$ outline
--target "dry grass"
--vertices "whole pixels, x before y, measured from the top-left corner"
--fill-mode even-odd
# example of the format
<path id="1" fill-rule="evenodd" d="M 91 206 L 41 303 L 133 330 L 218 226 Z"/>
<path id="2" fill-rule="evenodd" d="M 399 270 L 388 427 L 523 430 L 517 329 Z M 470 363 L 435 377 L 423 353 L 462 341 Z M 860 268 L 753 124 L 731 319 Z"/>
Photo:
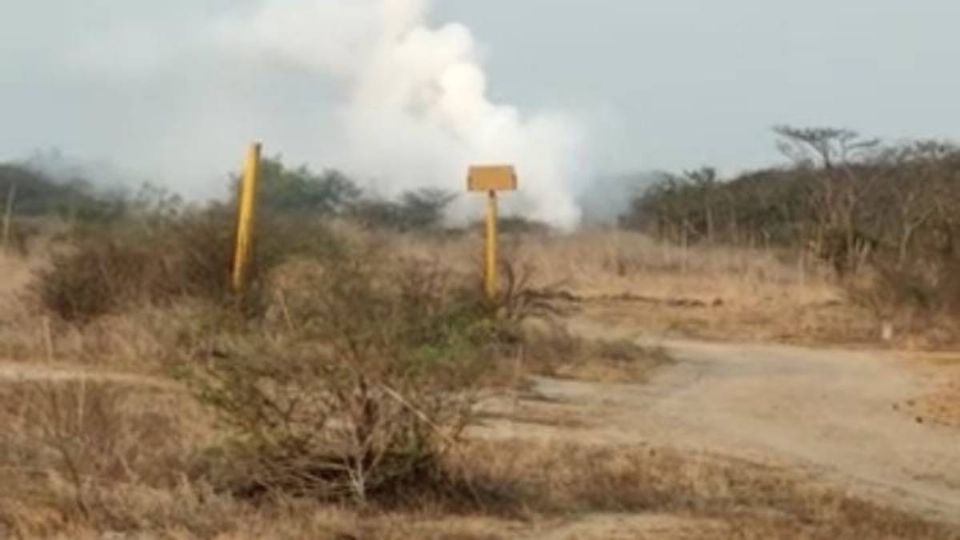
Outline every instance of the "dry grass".
<path id="1" fill-rule="evenodd" d="M 808 483 L 788 471 L 704 454 L 690 454 L 669 449 L 630 447 L 594 447 L 586 445 L 566 445 L 544 442 L 478 443 L 468 452 L 466 468 L 478 478 L 496 482 L 513 479 L 512 492 L 519 495 L 520 505 L 541 518 L 558 515 L 633 514 L 677 515 L 710 520 L 723 526 L 725 536 L 747 538 L 799 537 L 810 538 L 956 538 L 960 531 L 926 522 L 922 519 L 860 501 Z"/>
<path id="2" fill-rule="evenodd" d="M 569 288 L 585 301 L 582 305 L 593 318 L 641 329 L 655 335 L 676 335 L 726 340 L 761 340 L 795 342 L 856 342 L 873 339 L 877 334 L 874 321 L 844 299 L 843 293 L 824 272 L 816 270 L 804 260 L 790 260 L 787 255 L 768 250 L 700 247 L 689 249 L 657 243 L 640 234 L 620 231 L 595 231 L 581 233 L 571 238 L 557 238 L 524 246 L 522 250 L 546 280 L 567 283 Z"/>
<path id="3" fill-rule="evenodd" d="M 51 365 L 81 366 L 137 374 L 162 374 L 168 370 L 171 346 L 189 347 L 199 339 L 215 308 L 206 302 L 186 300 L 164 308 L 147 305 L 130 308 L 123 313 L 106 315 L 81 326 L 62 321 L 26 301 L 19 300 L 19 309 L 10 312 L 0 308 L 0 360 L 33 363 L 41 362 Z"/>
<path id="4" fill-rule="evenodd" d="M 6 428 L 0 443 L 0 463 L 5 489 L 0 495 L 0 524 L 24 536 L 40 536 L 55 532 L 66 533 L 72 527 L 89 527 L 101 530 L 141 526 L 160 517 L 152 515 L 154 508 L 177 496 L 195 451 L 207 444 L 215 433 L 208 419 L 198 407 L 179 393 L 128 384 L 92 381 L 53 381 L 29 383 L 8 383 L 0 388 L 0 421 Z M 145 505 L 130 513 L 126 508 L 140 503 Z"/>
<path id="5" fill-rule="evenodd" d="M 35 351 L 44 351 L 43 319 L 31 305 L 22 298 L 24 292 L 32 277 L 34 271 L 41 263 L 41 259 L 37 257 L 28 258 L 6 254 L 0 251 L 0 303 L 0 359 L 26 357 L 32 356 Z"/>
<path id="6" fill-rule="evenodd" d="M 521 273 L 530 277 L 531 288 L 565 292 L 564 298 L 576 300 L 567 307 L 609 324 L 657 335 L 677 335 L 723 340 L 747 340 L 804 343 L 877 343 L 880 334 L 876 317 L 868 310 L 851 304 L 829 274 L 770 250 L 697 247 L 689 250 L 657 243 L 638 233 L 595 230 L 564 236 L 541 234 L 508 235 L 504 239 L 504 257 Z M 90 328 L 60 324 L 28 306 L 5 301 L 0 309 L 0 358 L 47 358 L 52 340 L 55 357 L 105 365 L 132 366 L 156 360 L 159 345 L 144 327 L 155 327 L 166 311 L 139 304 L 91 323 Z M 352 245 L 377 246 L 405 259 L 440 262 L 452 271 L 465 274 L 479 273 L 481 238 L 473 235 L 423 236 L 364 231 L 343 222 L 330 226 L 333 235 Z M 11 297 L 10 291 L 20 289 L 38 263 L 6 258 L 0 260 L 0 268 L 13 277 L 0 286 L 0 297 Z M 193 307 L 179 302 L 170 309 L 181 311 L 171 319 L 190 320 Z M 928 343 L 917 340 L 895 343 L 920 347 Z"/>
<path id="7" fill-rule="evenodd" d="M 915 417 L 917 421 L 956 428 L 960 428 L 960 354 L 953 352 L 949 353 L 928 353 L 907 355 L 905 359 L 926 379 L 929 392 L 909 402 L 897 405 L 897 408 Z"/>
<path id="8" fill-rule="evenodd" d="M 569 235 L 523 234 L 504 237 L 504 257 L 533 276 L 535 287 L 557 290 L 593 318 L 659 335 L 674 335 L 723 340 L 776 341 L 798 343 L 877 343 L 880 336 L 879 322 L 870 310 L 853 304 L 828 269 L 794 254 L 767 249 L 698 246 L 690 249 L 656 242 L 639 233 L 615 230 L 586 230 Z M 421 256 L 443 254 L 444 261 L 457 261 L 464 269 L 479 268 L 480 237 L 469 236 L 434 239 L 409 239 L 397 241 L 398 248 Z"/>
<path id="9" fill-rule="evenodd" d="M 643 346 L 628 340 L 588 340 L 571 334 L 564 328 L 560 327 L 547 332 L 539 331 L 529 331 L 524 344 L 522 363 L 525 371 L 543 376 L 602 383 L 645 383 L 658 369 L 672 364 L 673 360 L 667 352 L 661 348 Z"/>
<path id="10" fill-rule="evenodd" d="M 753 302 L 760 298 L 781 295 L 785 287 L 796 289 L 793 301 L 816 302 L 835 298 L 835 291 L 824 282 L 822 273 L 811 273 L 803 264 L 785 262 L 773 251 L 701 246 L 689 249 L 656 242 L 639 233 L 614 230 L 581 231 L 572 236 L 545 237 L 533 242 L 519 241 L 513 248 L 517 254 L 536 266 L 544 281 L 568 283 L 570 288 L 587 297 L 615 295 L 625 292 L 656 298 L 686 298 L 711 303 L 718 298 L 729 301 Z"/>
<path id="11" fill-rule="evenodd" d="M 254 539 L 259 538 L 622 538 L 730 537 L 735 538 L 959 538 L 960 531 L 867 503 L 812 484 L 788 471 L 709 455 L 638 446 L 606 447 L 548 441 L 471 441 L 449 456 L 445 466 L 467 491 L 410 493 L 394 505 L 359 508 L 324 504 L 306 499 L 278 497 L 251 502 L 214 489 L 206 478 L 203 464 L 221 440 L 217 426 L 183 394 L 176 391 L 143 389 L 106 384 L 8 385 L 0 389 L 0 419 L 7 428 L 0 449 L 0 466 L 5 486 L 0 495 L 0 529 L 13 537 L 101 538 L 109 532 L 125 537 Z"/>
<path id="12" fill-rule="evenodd" d="M 881 345 L 881 323 L 875 310 L 854 302 L 828 270 L 799 256 L 774 250 L 700 246 L 688 249 L 655 242 L 640 233 L 614 230 L 588 230 L 569 235 L 534 233 L 504 235 L 502 254 L 521 273 L 530 277 L 530 286 L 539 290 L 561 291 L 570 302 L 569 308 L 581 310 L 592 319 L 657 335 L 671 335 L 719 340 L 771 341 L 806 344 Z M 137 358 L 152 357 L 154 345 L 138 334 L 143 321 L 159 316 L 146 306 L 137 306 L 90 330 L 55 325 L 53 339 L 60 356 L 107 364 L 135 364 Z M 479 273 L 482 239 L 479 234 L 426 236 L 365 231 L 347 223 L 335 223 L 329 226 L 332 235 L 352 245 L 378 246 L 406 259 L 437 262 L 460 274 Z M 0 257 L 0 268 L 8 278 L 0 286 L 0 336 L 0 357 L 35 357 L 48 352 L 43 317 L 12 301 L 10 291 L 20 289 L 43 255 L 36 255 L 28 261 L 13 257 Z M 900 326 L 890 346 L 914 349 L 949 348 L 958 335 L 953 326 L 926 321 L 914 321 Z M 138 344 L 126 353 L 116 355 L 117 346 L 102 346 L 114 332 L 118 342 Z"/>
<path id="13" fill-rule="evenodd" d="M 390 504 L 378 500 L 365 507 L 335 505 L 277 495 L 253 501 L 219 489 L 212 464 L 225 455 L 226 433 L 184 390 L 106 383 L 62 383 L 0 385 L 0 486 L 0 537 L 102 538 L 105 533 L 164 538 L 633 538 L 960 538 L 960 532 L 816 486 L 784 470 L 667 449 L 571 444 L 548 440 L 494 442 L 474 439 L 444 458 L 445 489 L 407 489 Z M 871 339 L 874 321 L 848 304 L 826 277 L 768 252 L 722 249 L 685 250 L 659 245 L 631 233 L 587 232 L 565 237 L 523 236 L 507 239 L 506 253 L 518 268 L 531 267 L 535 287 L 567 290 L 574 306 L 601 321 L 630 330 L 736 339 L 851 341 Z M 92 364 L 143 374 L 163 372 L 172 347 L 184 353 L 213 354 L 201 338 L 211 317 L 206 303 L 180 300 L 170 306 L 132 306 L 82 325 L 58 322 L 25 301 L 13 302 L 37 261 L 0 257 L 0 269 L 16 277 L 1 284 L 0 327 L 0 358 Z M 530 342 L 521 370 L 603 382 L 642 382 L 670 360 L 659 351 L 623 342 L 593 343 L 557 333 Z M 455 271 L 475 271 L 480 239 L 371 236 L 351 229 L 355 242 L 392 246 L 404 258 L 451 261 Z M 545 418 L 532 408 L 521 421 L 576 428 L 577 414 Z M 271 297 L 264 324 L 288 325 L 283 300 Z M 275 277 L 280 291 L 297 285 L 296 267 L 286 266 Z"/>
<path id="14" fill-rule="evenodd" d="M 24 257 L 8 254 L 0 251 L 0 274 L 3 278 L 0 282 L 0 293 L 6 297 L 21 290 L 29 280 L 31 275 L 32 270 L 30 260 Z"/>

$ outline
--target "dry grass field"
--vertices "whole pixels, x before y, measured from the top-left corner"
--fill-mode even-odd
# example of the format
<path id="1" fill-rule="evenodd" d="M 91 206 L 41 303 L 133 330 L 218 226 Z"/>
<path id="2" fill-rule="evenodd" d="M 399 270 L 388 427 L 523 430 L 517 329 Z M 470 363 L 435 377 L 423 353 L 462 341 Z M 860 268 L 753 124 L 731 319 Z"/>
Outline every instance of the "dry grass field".
<path id="1" fill-rule="evenodd" d="M 789 459 L 737 456 L 679 439 L 675 443 L 643 431 L 645 411 L 628 407 L 651 386 L 666 392 L 674 382 L 674 366 L 687 360 L 654 343 L 663 338 L 695 338 L 715 341 L 878 346 L 878 323 L 866 309 L 853 305 L 825 271 L 775 251 L 664 246 L 629 232 L 593 231 L 567 236 L 510 237 L 504 246 L 514 286 L 528 302 L 549 304 L 547 322 L 518 322 L 535 336 L 504 362 L 459 442 L 429 469 L 391 491 L 360 504 L 347 500 L 331 501 L 279 489 L 255 493 L 229 487 L 236 473 L 225 460 L 235 444 L 222 420 L 177 375 L 169 352 L 174 348 L 203 363 L 243 346 L 242 336 L 219 335 L 211 346 L 199 337 L 211 320 L 206 303 L 188 299 L 165 305 L 132 305 L 82 324 L 62 321 L 41 306 L 30 283 L 35 272 L 49 263 L 43 251 L 30 257 L 0 256 L 0 473 L 0 538 L 328 538 L 332 539 L 419 538 L 960 538 L 960 524 L 934 511 L 898 506 L 895 500 L 846 485 L 841 474 L 826 474 Z M 358 242 L 386 246 L 395 257 L 470 273 L 477 267 L 478 238 L 384 237 L 351 229 Z M 288 335 L 298 325 L 295 289 L 316 266 L 282 265 L 271 279 L 285 285 L 274 290 L 266 320 L 280 328 L 265 336 L 265 352 L 296 346 Z M 916 405 L 939 411 L 937 430 L 955 426 L 956 387 L 947 383 L 918 398 Z M 542 393 L 540 381 L 570 381 L 595 394 L 583 399 Z M 955 373 L 956 363 L 912 360 L 928 374 Z"/>
<path id="2" fill-rule="evenodd" d="M 782 467 L 766 466 L 709 454 L 638 445 L 613 445 L 523 437 L 510 440 L 477 438 L 466 442 L 446 463 L 461 484 L 456 492 L 410 490 L 405 499 L 364 509 L 279 497 L 264 501 L 250 501 L 219 492 L 191 468 L 202 467 L 202 449 L 216 442 L 216 425 L 177 390 L 148 390 L 127 384 L 95 382 L 8 384 L 2 389 L 0 416 L 7 427 L 0 453 L 4 460 L 5 489 L 0 496 L 0 517 L 10 537 L 113 538 L 412 538 L 774 538 L 955 538 L 958 531 L 904 513 L 856 499 Z"/>
<path id="3" fill-rule="evenodd" d="M 571 236 L 525 235 L 506 240 L 505 257 L 536 286 L 559 292 L 592 318 L 618 325 L 642 328 L 655 335 L 685 336 L 725 341 L 768 341 L 815 344 L 877 344 L 881 325 L 869 310 L 852 302 L 828 269 L 809 258 L 778 250 L 699 246 L 687 249 L 654 241 L 639 233 L 612 229 L 584 231 Z M 460 239 L 402 246 L 411 253 L 479 265 L 476 239 Z M 897 335 L 900 344 L 923 343 L 926 337 L 914 335 Z"/>

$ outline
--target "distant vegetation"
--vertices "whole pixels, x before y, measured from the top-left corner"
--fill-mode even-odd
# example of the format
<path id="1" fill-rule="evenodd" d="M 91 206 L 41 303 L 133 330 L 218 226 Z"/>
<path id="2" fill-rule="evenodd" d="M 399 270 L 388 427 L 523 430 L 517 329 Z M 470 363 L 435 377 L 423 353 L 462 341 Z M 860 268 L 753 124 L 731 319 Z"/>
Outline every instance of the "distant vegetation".
<path id="1" fill-rule="evenodd" d="M 444 212 L 457 195 L 441 190 L 425 189 L 409 191 L 392 200 L 364 192 L 355 180 L 336 170 L 327 170 L 321 173 L 316 173 L 304 166 L 293 169 L 287 167 L 277 158 L 263 160 L 261 172 L 261 208 L 268 214 L 305 218 L 324 218 L 339 217 L 353 219 L 368 227 L 393 229 L 402 231 L 435 229 L 443 225 Z"/>
<path id="2" fill-rule="evenodd" d="M 782 127 L 775 129 L 779 146 L 790 161 L 785 165 L 723 178 L 712 168 L 644 178 L 653 184 L 634 199 L 620 221 L 621 225 L 679 245 L 729 245 L 777 250 L 801 258 L 804 264 L 821 263 L 829 267 L 847 286 L 852 298 L 887 318 L 896 311 L 933 314 L 960 314 L 960 172 L 960 148 L 942 141 L 917 141 L 888 144 L 844 129 Z M 366 228 L 405 232 L 443 231 L 445 214 L 457 194 L 435 189 L 413 190 L 388 200 L 361 188 L 356 180 L 334 169 L 317 172 L 306 167 L 288 168 L 278 157 L 263 161 L 261 192 L 262 222 L 290 231 L 288 236 L 306 241 L 303 227 L 336 219 L 352 221 Z M 232 193 L 226 203 L 196 208 L 161 190 L 146 188 L 134 194 L 103 193 L 84 179 L 56 181 L 21 164 L 0 165 L 0 195 L 5 201 L 15 185 L 14 217 L 56 216 L 72 224 L 89 225 L 135 222 L 153 216 L 190 214 L 196 222 L 202 212 L 218 214 L 217 222 L 229 231 Z M 544 232 L 548 227 L 517 216 L 503 219 L 503 232 Z M 268 259 L 272 248 L 261 245 Z"/>
<path id="3" fill-rule="evenodd" d="M 261 209 L 265 214 L 306 219 L 341 217 L 353 218 L 368 226 L 404 230 L 425 230 L 442 226 L 445 210 L 455 198 L 454 194 L 438 189 L 423 189 L 406 192 L 395 199 L 386 199 L 363 191 L 355 180 L 335 169 L 317 173 L 306 167 L 289 168 L 278 158 L 264 160 L 262 164 L 260 200 Z M 144 209 L 155 210 L 157 206 L 183 206 L 183 201 L 164 190 L 148 185 L 135 192 L 107 192 L 97 188 L 92 180 L 81 178 L 63 180 L 55 179 L 26 165 L 14 163 L 0 164 L 0 198 L 4 203 L 10 193 L 14 193 L 14 214 L 21 217 L 59 217 L 74 223 L 88 224 L 113 222 L 142 215 Z"/>
<path id="4" fill-rule="evenodd" d="M 56 181 L 44 174 L 32 170 L 26 166 L 15 164 L 0 164 L 0 199 L 5 202 L 11 193 L 15 193 L 15 209 L 18 216 L 59 216 L 70 221 L 108 221 L 124 213 L 127 203 L 120 194 L 98 192 L 88 180 L 77 178 L 66 181 Z"/>
<path id="5" fill-rule="evenodd" d="M 643 230 L 661 239 L 685 245 L 714 244 L 783 248 L 808 254 L 829 264 L 840 277 L 848 281 L 857 297 L 882 312 L 904 307 L 919 311 L 960 313 L 960 162 L 960 148 L 942 141 L 918 141 L 886 144 L 843 129 L 777 127 L 779 148 L 792 160 L 789 165 L 744 174 L 724 180 L 710 167 L 664 178 L 635 199 L 631 209 L 621 220 L 623 226 Z M 874 281 L 865 288 L 857 277 L 868 276 Z"/>

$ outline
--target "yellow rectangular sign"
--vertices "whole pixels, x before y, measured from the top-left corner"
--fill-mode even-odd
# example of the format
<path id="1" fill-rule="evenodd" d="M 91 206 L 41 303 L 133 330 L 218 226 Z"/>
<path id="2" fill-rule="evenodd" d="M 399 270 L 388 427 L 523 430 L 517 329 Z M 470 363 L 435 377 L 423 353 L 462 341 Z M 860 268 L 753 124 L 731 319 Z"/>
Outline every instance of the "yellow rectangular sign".
<path id="1" fill-rule="evenodd" d="M 468 190 L 473 191 L 512 191 L 518 188 L 517 176 L 514 167 L 509 165 L 493 165 L 491 166 L 474 166 L 469 168 L 468 183 Z"/>

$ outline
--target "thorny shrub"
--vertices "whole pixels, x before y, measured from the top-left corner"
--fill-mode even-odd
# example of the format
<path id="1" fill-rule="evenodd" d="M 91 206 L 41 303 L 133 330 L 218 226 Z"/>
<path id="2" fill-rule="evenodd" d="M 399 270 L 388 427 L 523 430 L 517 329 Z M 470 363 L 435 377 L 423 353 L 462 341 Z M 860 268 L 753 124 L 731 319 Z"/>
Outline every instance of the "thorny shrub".
<path id="1" fill-rule="evenodd" d="M 188 379 L 204 403 L 214 408 L 233 435 L 215 474 L 223 486 L 240 495 L 253 496 L 281 493 L 330 500 L 368 501 L 426 478 L 436 478 L 438 459 L 453 446 L 470 417 L 474 396 L 496 365 L 496 329 L 479 297 L 449 273 L 429 265 L 390 261 L 380 253 L 360 253 L 336 259 L 291 265 L 276 292 L 279 313 L 254 326 L 249 321 L 211 337 L 211 344 L 189 362 Z"/>
<path id="2" fill-rule="evenodd" d="M 4 426 L 4 435 L 0 439 L 0 468 L 3 472 L 4 489 L 0 491 L 0 524 L 16 531 L 28 526 L 30 518 L 22 513 L 22 508 L 45 508 L 60 515 L 63 522 L 91 522 L 109 519 L 113 515 L 108 500 L 115 491 L 133 485 L 170 489 L 179 481 L 177 474 L 185 469 L 191 453 L 183 437 L 180 420 L 155 408 L 167 398 L 158 393 L 107 381 L 51 381 L 6 384 L 0 391 L 0 421 Z M 110 526 L 124 527 L 119 517 Z"/>
<path id="3" fill-rule="evenodd" d="M 163 214 L 146 214 L 126 222 L 82 230 L 70 247 L 55 254 L 49 266 L 40 272 L 34 291 L 46 308 L 66 321 L 81 323 L 133 306 L 145 304 L 167 306 L 183 298 L 198 298 L 219 303 L 230 303 L 241 299 L 248 314 L 258 314 L 264 309 L 263 278 L 273 268 L 291 256 L 304 253 L 325 254 L 337 249 L 332 236 L 321 223 L 267 216 L 257 224 L 258 256 L 252 271 L 251 284 L 244 298 L 236 298 L 230 288 L 228 278 L 232 259 L 234 219 L 230 210 L 221 204 L 201 209 L 164 210 Z"/>

